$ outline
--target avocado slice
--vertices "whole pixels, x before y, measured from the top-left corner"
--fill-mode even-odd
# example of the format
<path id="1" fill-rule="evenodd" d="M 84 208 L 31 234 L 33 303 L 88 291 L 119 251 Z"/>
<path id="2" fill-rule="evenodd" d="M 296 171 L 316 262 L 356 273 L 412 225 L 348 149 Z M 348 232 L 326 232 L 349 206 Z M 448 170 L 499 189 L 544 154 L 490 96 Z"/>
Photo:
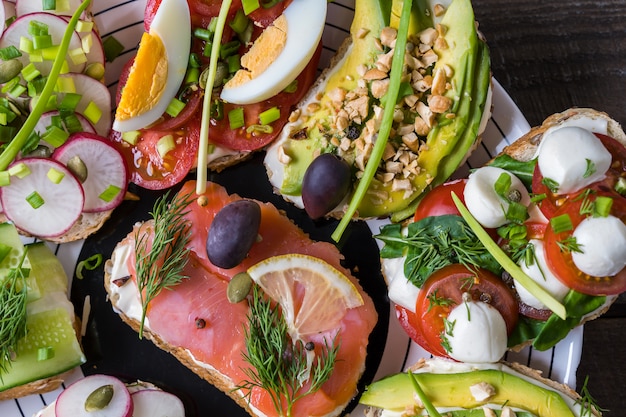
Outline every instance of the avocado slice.
<path id="1" fill-rule="evenodd" d="M 414 375 L 429 400 L 437 407 L 455 407 L 467 409 L 473 409 L 487 404 L 506 405 L 524 410 L 538 417 L 571 417 L 576 415 L 560 394 L 544 385 L 540 386 L 525 379 L 499 369 L 484 369 L 474 371 L 449 374 L 445 373 L 415 373 Z M 371 384 L 361 396 L 360 403 L 366 405 L 389 410 L 403 410 L 415 404 L 415 393 L 410 378 L 407 373 L 400 373 L 385 378 Z M 489 384 L 495 388 L 495 394 L 486 401 L 477 401 L 470 392 L 470 386 L 484 382 Z"/>
<path id="2" fill-rule="evenodd" d="M 482 117 L 490 79 L 490 64 L 488 51 L 483 42 L 478 39 L 470 0 L 452 0 L 440 23 L 446 29 L 445 36 L 446 45 L 433 49 L 438 56 L 434 69 L 452 68 L 453 74 L 449 82 L 452 87 L 445 94 L 453 103 L 450 111 L 437 116 L 435 126 L 424 140 L 427 146 L 420 153 L 418 160 L 420 171 L 411 181 L 416 191 L 394 190 L 390 182 L 384 183 L 374 177 L 367 192 L 372 198 L 364 198 L 358 208 L 359 217 L 366 218 L 387 216 L 393 213 L 401 213 L 405 217 L 409 216 L 404 211 L 432 184 L 445 181 L 458 166 L 467 152 L 476 141 L 478 127 Z M 291 132 L 297 131 L 298 135 L 290 134 L 280 145 L 291 160 L 285 165 L 281 184 L 275 184 L 283 195 L 300 196 L 303 175 L 317 153 L 336 152 L 351 164 L 355 164 L 356 156 L 354 150 L 341 152 L 333 141 L 339 131 L 333 121 L 337 111 L 330 93 L 340 88 L 348 92 L 357 89 L 360 77 L 359 71 L 364 65 L 371 67 L 381 53 L 377 38 L 384 27 L 397 25 L 404 1 L 396 0 L 389 2 L 370 0 L 356 0 L 355 15 L 351 28 L 351 44 L 340 62 L 336 65 L 324 84 L 324 93 L 316 104 L 318 109 L 314 111 Z M 434 14 L 427 0 L 414 0 L 412 4 L 410 32 L 413 36 L 425 29 L 435 27 L 433 20 Z M 366 121 L 374 117 L 373 105 L 377 101 L 370 95 L 368 104 L 369 110 Z M 359 180 L 354 177 L 355 187 Z"/>

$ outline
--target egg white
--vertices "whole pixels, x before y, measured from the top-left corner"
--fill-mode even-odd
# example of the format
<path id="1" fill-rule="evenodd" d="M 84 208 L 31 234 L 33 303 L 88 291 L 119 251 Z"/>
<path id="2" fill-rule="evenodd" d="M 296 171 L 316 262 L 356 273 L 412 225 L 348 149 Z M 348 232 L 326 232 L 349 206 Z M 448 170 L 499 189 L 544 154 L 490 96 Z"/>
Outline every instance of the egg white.
<path id="1" fill-rule="evenodd" d="M 158 102 L 149 110 L 126 120 L 114 120 L 113 129 L 120 132 L 136 130 L 147 127 L 162 116 L 171 101 L 176 95 L 185 77 L 191 43 L 191 26 L 190 11 L 186 0 L 163 0 L 156 13 L 150 27 L 150 33 L 159 37 L 163 43 L 168 63 L 166 85 Z"/>
<path id="2" fill-rule="evenodd" d="M 326 18 L 327 0 L 294 0 L 283 13 L 287 21 L 287 36 L 285 46 L 275 61 L 268 66 L 266 70 L 253 79 L 238 86 L 224 87 L 221 93 L 221 99 L 227 102 L 238 104 L 247 104 L 259 102 L 274 96 L 290 84 L 301 72 L 306 66 L 314 54 L 322 35 Z"/>

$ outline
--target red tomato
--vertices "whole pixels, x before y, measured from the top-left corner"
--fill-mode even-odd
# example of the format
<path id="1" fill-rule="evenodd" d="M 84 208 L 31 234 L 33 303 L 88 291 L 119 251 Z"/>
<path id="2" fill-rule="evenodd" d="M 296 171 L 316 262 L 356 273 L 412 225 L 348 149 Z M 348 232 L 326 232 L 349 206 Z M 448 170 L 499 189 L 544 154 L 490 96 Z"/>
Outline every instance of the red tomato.
<path id="1" fill-rule="evenodd" d="M 132 146 L 123 140 L 119 132 L 112 131 L 110 139 L 119 144 L 130 171 L 130 181 L 145 188 L 155 190 L 168 188 L 182 181 L 195 163 L 199 140 L 200 120 L 195 116 L 183 129 L 165 131 L 147 130 L 142 132 L 135 146 Z M 173 135 L 177 146 L 162 158 L 157 151 L 157 143 L 159 139 L 168 134 Z"/>
<path id="2" fill-rule="evenodd" d="M 440 185 L 427 192 L 418 204 L 414 217 L 414 221 L 418 221 L 427 217 L 451 214 L 460 215 L 452 199 L 451 194 L 453 191 L 465 204 L 463 193 L 467 179 L 458 179 L 460 180 L 451 181 Z"/>
<path id="3" fill-rule="evenodd" d="M 626 148 L 616 140 L 608 136 L 596 133 L 595 135 L 600 139 L 605 147 L 612 155 L 612 163 L 604 179 L 593 184 L 589 188 L 606 192 L 611 192 L 617 197 L 621 197 L 614 189 L 615 184 L 620 177 L 626 175 Z M 533 194 L 545 194 L 546 198 L 537 204 L 540 208 L 546 217 L 550 218 L 554 216 L 556 211 L 569 200 L 576 199 L 584 190 L 573 193 L 558 196 L 551 192 L 542 182 L 544 178 L 540 171 L 538 166 L 536 166 L 533 174 L 532 187 Z"/>
<path id="4" fill-rule="evenodd" d="M 619 294 L 626 291 L 626 267 L 616 275 L 609 277 L 595 277 L 587 275 L 578 269 L 575 265 L 570 251 L 562 251 L 558 243 L 563 242 L 572 235 L 573 230 L 559 233 L 555 233 L 552 227 L 548 226 L 545 235 L 545 255 L 547 259 L 547 263 L 551 270 L 564 284 L 578 292 L 590 295 L 610 295 Z M 582 199 L 569 201 L 556 211 L 555 215 L 569 214 L 574 229 L 585 218 L 580 213 Z M 613 199 L 611 214 L 626 222 L 626 203 L 624 199 Z M 588 198 L 593 199 L 593 195 Z"/>
<path id="5" fill-rule="evenodd" d="M 518 320 L 518 304 L 513 294 L 498 276 L 484 269 L 471 270 L 460 264 L 451 264 L 435 272 L 426 280 L 418 295 L 416 306 L 416 320 L 413 324 L 426 342 L 426 346 L 421 346 L 433 354 L 440 356 L 448 356 L 442 344 L 441 336 L 444 331 L 444 320 L 455 306 L 461 304 L 463 293 L 469 293 L 473 300 L 487 302 L 497 309 L 505 319 L 508 335 L 512 332 Z"/>

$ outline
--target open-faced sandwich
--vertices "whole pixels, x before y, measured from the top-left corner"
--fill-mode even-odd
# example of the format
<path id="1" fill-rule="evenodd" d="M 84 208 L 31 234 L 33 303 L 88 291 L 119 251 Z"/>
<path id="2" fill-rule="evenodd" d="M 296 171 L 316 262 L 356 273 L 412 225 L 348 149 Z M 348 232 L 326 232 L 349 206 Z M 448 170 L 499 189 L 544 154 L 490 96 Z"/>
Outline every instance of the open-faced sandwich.
<path id="1" fill-rule="evenodd" d="M 383 270 L 402 325 L 416 342 L 433 354 L 471 362 L 492 362 L 500 360 L 505 351 L 529 344 L 540 351 L 552 347 L 576 326 L 603 313 L 626 287 L 626 201 L 625 196 L 626 136 L 618 123 L 605 114 L 591 109 L 574 108 L 554 115 L 509 146 L 486 166 L 474 170 L 468 178 L 447 183 L 432 190 L 419 204 L 412 223 L 385 225 L 376 237 L 384 243 L 381 253 Z"/>
<path id="2" fill-rule="evenodd" d="M 0 219 L 13 221 L 21 233 L 60 243 L 84 238 L 99 229 L 124 197 L 128 181 L 125 163 L 120 153 L 107 139 L 111 126 L 111 101 L 109 91 L 103 83 L 105 59 L 105 52 L 91 13 L 90 0 L 61 2 L 19 1 L 2 22 L 7 22 L 0 40 L 0 132 Z"/>
<path id="3" fill-rule="evenodd" d="M 130 180 L 148 189 L 164 189 L 182 181 L 189 171 L 197 166 L 199 175 L 205 175 L 206 168 L 220 170 L 247 158 L 252 152 L 262 149 L 279 134 L 294 106 L 304 95 L 314 81 L 321 49 L 320 41 L 325 22 L 327 2 L 323 0 L 299 0 L 255 3 L 251 2 L 206 2 L 194 0 L 150 0 L 147 4 L 145 18 L 146 31 L 141 40 L 137 53 L 122 73 L 111 139 L 121 144 L 130 167 Z"/>
<path id="4" fill-rule="evenodd" d="M 105 417 L 185 417 L 185 408 L 183 402 L 175 395 L 165 391 L 153 384 L 141 381 L 126 384 L 116 377 L 102 374 L 94 374 L 71 384 L 59 395 L 57 399 L 36 413 L 33 417 L 91 417 L 95 415 Z"/>
<path id="5" fill-rule="evenodd" d="M 46 244 L 42 242 L 23 245 L 16 229 L 11 223 L 0 223 L 0 315 L 2 322 L 0 329 L 0 400 L 12 399 L 32 394 L 48 392 L 58 388 L 66 378 L 65 373 L 85 362 L 86 358 L 79 343 L 80 321 L 75 316 L 74 307 L 68 299 L 68 279 L 60 262 Z"/>
<path id="6" fill-rule="evenodd" d="M 194 196 L 195 182 L 186 182 L 171 202 L 160 199 L 153 210 L 153 219 L 135 226 L 133 231 L 116 246 L 105 268 L 105 287 L 113 308 L 127 324 L 229 396 L 253 416 L 338 416 L 357 393 L 357 384 L 364 370 L 369 337 L 377 321 L 377 313 L 372 301 L 348 269 L 341 265 L 342 255 L 334 245 L 326 242 L 314 242 L 273 205 L 228 194 L 224 188 L 212 182 L 207 183 L 205 194 Z"/>
<path id="7" fill-rule="evenodd" d="M 505 363 L 475 364 L 456 362 L 439 358 L 434 358 L 419 361 L 406 372 L 389 376 L 369 385 L 359 401 L 368 406 L 365 416 L 370 417 L 394 417 L 427 415 L 431 417 L 498 417 L 567 417 L 600 416 L 600 410 L 585 388 L 581 396 L 567 386 L 542 377 L 540 373 L 528 367 L 515 363 Z"/>
<path id="8" fill-rule="evenodd" d="M 353 217 L 368 218 L 393 215 L 395 219 L 406 218 L 422 192 L 446 180 L 476 146 L 490 113 L 490 62 L 488 48 L 478 34 L 470 0 L 444 2 L 356 0 L 351 34 L 331 65 L 321 76 L 294 113 L 278 139 L 268 148 L 265 162 L 270 180 L 277 192 L 316 218 L 327 215 L 344 218 L 334 239 Z"/>

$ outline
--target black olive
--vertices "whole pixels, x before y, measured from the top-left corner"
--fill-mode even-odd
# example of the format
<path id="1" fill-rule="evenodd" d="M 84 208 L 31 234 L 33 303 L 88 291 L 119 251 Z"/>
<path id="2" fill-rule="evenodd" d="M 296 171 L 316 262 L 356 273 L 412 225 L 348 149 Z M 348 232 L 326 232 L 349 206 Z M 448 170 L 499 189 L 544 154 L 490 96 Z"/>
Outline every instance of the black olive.
<path id="1" fill-rule="evenodd" d="M 350 167 L 346 162 L 333 154 L 328 153 L 321 155 L 314 159 L 310 166 L 307 169 L 304 176 L 302 186 L 302 197 L 305 209 L 307 213 L 311 218 L 316 219 L 325 215 L 333 209 L 342 201 L 349 191 L 351 183 L 350 178 L 351 178 Z"/>

